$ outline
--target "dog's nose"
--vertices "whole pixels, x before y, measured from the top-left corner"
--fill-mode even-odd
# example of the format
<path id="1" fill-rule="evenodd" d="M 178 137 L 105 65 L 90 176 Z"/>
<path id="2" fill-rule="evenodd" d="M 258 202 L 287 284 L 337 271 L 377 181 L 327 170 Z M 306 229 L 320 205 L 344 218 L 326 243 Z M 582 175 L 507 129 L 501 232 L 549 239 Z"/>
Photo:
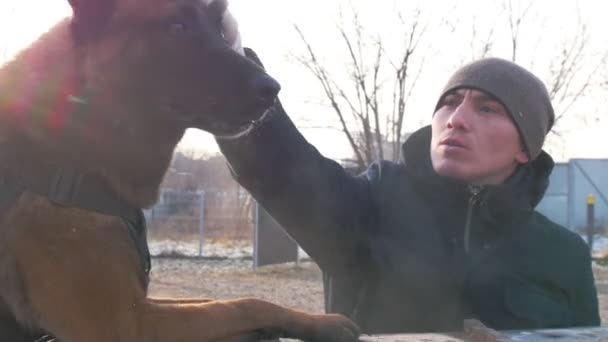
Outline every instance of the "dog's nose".
<path id="1" fill-rule="evenodd" d="M 254 100 L 257 104 L 269 107 L 273 104 L 281 88 L 279 83 L 267 74 L 263 74 L 251 80 L 251 90 Z"/>

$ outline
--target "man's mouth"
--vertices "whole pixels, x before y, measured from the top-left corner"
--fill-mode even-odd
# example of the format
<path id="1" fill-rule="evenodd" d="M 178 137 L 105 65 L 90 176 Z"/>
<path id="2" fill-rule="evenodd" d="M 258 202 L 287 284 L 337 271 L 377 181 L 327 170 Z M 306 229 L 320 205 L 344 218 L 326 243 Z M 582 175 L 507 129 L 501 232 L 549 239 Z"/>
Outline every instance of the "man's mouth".
<path id="1" fill-rule="evenodd" d="M 467 149 L 467 145 L 464 142 L 459 139 L 453 138 L 446 138 L 442 140 L 441 139 L 440 145 L 451 147 Z"/>

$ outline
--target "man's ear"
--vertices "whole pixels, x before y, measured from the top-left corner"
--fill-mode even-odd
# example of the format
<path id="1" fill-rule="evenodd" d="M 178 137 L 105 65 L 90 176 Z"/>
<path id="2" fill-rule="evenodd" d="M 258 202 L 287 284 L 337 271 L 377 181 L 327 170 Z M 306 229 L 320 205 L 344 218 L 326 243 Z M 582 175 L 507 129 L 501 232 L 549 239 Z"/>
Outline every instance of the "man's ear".
<path id="1" fill-rule="evenodd" d="M 71 24 L 72 31 L 76 42 L 80 44 L 85 43 L 98 37 L 106 27 L 115 10 L 116 0 L 68 0 L 69 3 L 73 11 L 73 16 Z"/>
<path id="2" fill-rule="evenodd" d="M 519 151 L 518 152 L 515 156 L 515 160 L 520 164 L 527 164 L 530 160 L 530 159 L 527 152 L 523 149 Z"/>

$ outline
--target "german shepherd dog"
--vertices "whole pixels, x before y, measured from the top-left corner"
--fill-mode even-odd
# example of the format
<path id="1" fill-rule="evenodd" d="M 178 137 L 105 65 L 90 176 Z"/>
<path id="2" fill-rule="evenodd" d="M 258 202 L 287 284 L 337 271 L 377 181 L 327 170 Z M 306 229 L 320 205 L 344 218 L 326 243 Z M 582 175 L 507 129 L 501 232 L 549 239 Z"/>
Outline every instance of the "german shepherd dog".
<path id="1" fill-rule="evenodd" d="M 159 188 L 175 147 L 187 127 L 199 128 L 220 136 L 239 135 L 259 119 L 273 103 L 280 87 L 263 69 L 233 48 L 234 32 L 224 28 L 229 19 L 226 0 L 69 0 L 74 14 L 57 25 L 0 69 L 0 341 L 12 342 L 30 341 L 45 333 L 62 342 L 157 342 L 246 341 L 281 336 L 317 341 L 356 341 L 360 332 L 350 320 L 340 315 L 311 315 L 257 299 L 207 300 L 156 299 L 147 297 L 149 258 L 141 209 L 156 203 Z"/>

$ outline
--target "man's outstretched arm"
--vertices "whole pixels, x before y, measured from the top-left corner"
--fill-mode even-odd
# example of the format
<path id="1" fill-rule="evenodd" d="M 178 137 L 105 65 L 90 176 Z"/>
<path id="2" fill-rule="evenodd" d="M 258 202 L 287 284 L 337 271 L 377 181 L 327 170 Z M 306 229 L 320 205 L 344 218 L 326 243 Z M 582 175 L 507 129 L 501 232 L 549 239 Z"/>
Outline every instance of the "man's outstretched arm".
<path id="1" fill-rule="evenodd" d="M 370 182 L 366 176 L 351 176 L 335 161 L 325 158 L 311 145 L 304 138 L 286 114 L 281 104 L 277 103 L 269 111 L 264 120 L 258 123 L 248 135 L 235 139 L 226 139 L 216 138 L 222 152 L 226 156 L 235 179 L 253 195 L 256 199 L 287 231 L 318 264 L 327 271 L 334 269 L 338 271 L 362 261 L 357 257 L 365 253 L 368 227 L 374 224 L 376 212 L 370 193 Z M 259 63 L 256 55 L 250 50 L 246 50 L 249 57 Z"/>

